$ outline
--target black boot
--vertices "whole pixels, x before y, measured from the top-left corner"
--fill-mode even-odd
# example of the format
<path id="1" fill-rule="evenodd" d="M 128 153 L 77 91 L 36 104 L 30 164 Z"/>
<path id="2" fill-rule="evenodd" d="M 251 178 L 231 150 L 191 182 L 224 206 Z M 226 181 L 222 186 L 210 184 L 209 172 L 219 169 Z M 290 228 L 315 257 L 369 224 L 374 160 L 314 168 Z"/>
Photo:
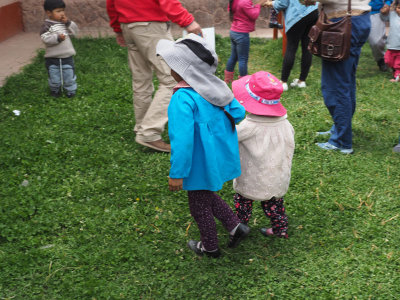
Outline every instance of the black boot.
<path id="1" fill-rule="evenodd" d="M 250 230 L 250 229 L 247 225 L 240 223 L 234 234 L 229 237 L 228 247 L 233 248 L 237 247 L 241 241 L 243 239 L 249 234 Z"/>

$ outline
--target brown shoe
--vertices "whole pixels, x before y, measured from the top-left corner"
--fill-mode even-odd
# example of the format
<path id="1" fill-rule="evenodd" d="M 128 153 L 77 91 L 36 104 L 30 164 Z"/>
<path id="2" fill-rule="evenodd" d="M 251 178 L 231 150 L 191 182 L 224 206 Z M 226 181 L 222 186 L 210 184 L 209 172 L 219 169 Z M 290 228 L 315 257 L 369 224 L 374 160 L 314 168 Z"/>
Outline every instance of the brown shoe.
<path id="1" fill-rule="evenodd" d="M 136 142 L 146 147 L 148 147 L 158 151 L 165 152 L 171 152 L 171 148 L 170 144 L 165 143 L 162 139 L 150 142 L 146 142 L 142 141 L 136 139 Z"/>

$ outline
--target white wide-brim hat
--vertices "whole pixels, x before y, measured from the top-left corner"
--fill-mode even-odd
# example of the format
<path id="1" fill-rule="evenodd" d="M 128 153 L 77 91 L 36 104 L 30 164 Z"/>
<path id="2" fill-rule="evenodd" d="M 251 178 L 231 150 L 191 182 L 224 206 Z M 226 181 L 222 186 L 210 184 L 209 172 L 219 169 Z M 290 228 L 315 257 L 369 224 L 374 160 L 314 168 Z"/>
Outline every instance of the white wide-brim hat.
<path id="1" fill-rule="evenodd" d="M 215 74 L 218 62 L 218 57 L 214 50 L 206 42 L 202 37 L 191 33 L 184 38 L 174 41 L 167 40 L 163 39 L 158 42 L 156 49 L 156 53 L 162 57 L 172 70 L 178 74 L 197 92 L 205 99 L 212 104 L 218 106 L 223 107 L 229 104 L 234 98 L 233 94 L 225 82 L 218 78 Z"/>

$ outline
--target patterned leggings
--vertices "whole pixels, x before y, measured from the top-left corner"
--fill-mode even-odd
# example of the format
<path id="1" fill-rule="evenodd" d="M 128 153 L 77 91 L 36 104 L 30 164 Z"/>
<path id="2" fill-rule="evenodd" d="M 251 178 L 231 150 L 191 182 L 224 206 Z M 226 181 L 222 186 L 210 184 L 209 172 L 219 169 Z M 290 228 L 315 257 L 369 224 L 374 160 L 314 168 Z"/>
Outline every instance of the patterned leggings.
<path id="1" fill-rule="evenodd" d="M 228 232 L 232 231 L 240 222 L 236 214 L 232 210 L 230 206 L 216 194 L 211 191 L 201 190 L 199 191 L 188 191 L 188 196 L 190 212 L 197 224 L 199 229 L 202 243 L 206 251 L 213 251 L 218 249 L 218 244 L 217 229 L 214 217 L 221 221 L 222 224 Z"/>
<path id="2" fill-rule="evenodd" d="M 283 198 L 277 199 L 274 197 L 267 201 L 261 201 L 261 206 L 265 214 L 270 220 L 273 232 L 275 236 L 280 237 L 287 237 L 288 223 L 288 219 L 285 210 Z M 247 224 L 252 214 L 253 199 L 248 199 L 237 193 L 234 196 L 234 204 L 236 209 L 236 213 L 241 222 L 242 223 Z"/>

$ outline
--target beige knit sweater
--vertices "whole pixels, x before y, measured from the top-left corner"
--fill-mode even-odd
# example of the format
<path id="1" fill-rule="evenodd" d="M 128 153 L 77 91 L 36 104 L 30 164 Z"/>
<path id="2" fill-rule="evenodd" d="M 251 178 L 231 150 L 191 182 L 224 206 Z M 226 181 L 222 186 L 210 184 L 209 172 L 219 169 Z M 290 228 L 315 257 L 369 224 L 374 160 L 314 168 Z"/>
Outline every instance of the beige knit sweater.
<path id="1" fill-rule="evenodd" d="M 288 120 L 286 115 L 282 117 L 268 117 L 249 114 L 237 127 L 242 175 L 233 181 L 233 187 L 236 192 L 249 199 L 261 201 L 268 200 L 273 197 L 280 198 L 287 192 L 290 182 L 292 159 L 295 147 L 294 136 L 294 129 Z"/>

